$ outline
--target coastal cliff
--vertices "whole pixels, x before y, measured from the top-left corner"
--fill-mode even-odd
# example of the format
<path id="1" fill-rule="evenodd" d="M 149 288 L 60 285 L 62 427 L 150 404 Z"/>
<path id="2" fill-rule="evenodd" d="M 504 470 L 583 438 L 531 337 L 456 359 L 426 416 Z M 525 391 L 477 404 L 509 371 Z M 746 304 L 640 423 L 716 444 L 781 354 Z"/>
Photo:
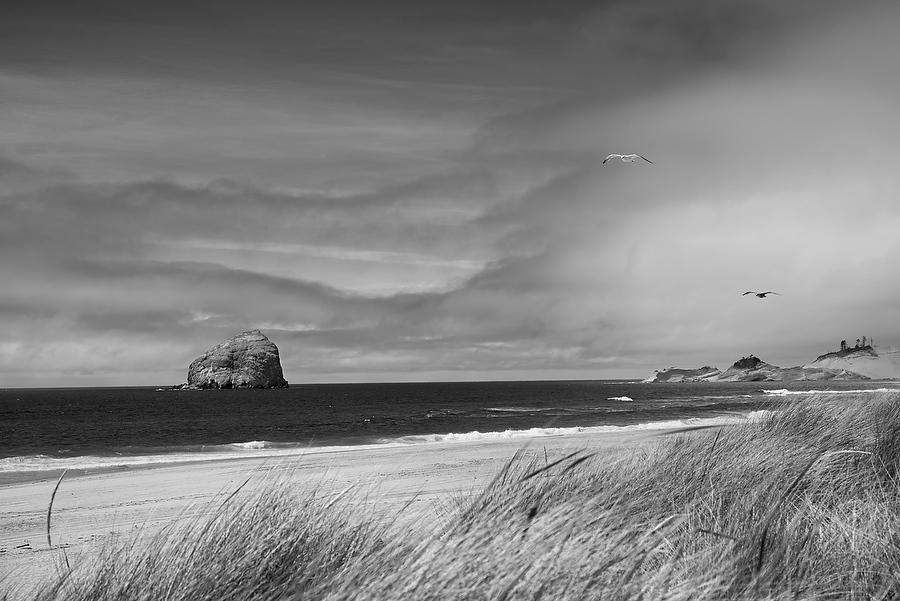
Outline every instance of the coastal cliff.
<path id="1" fill-rule="evenodd" d="M 876 351 L 874 347 L 867 345 L 859 347 L 853 347 L 821 355 L 811 362 L 803 366 L 805 368 L 822 369 L 820 368 L 846 370 L 861 374 L 873 379 L 895 379 L 900 378 L 900 352 L 887 348 Z"/>
<path id="2" fill-rule="evenodd" d="M 257 329 L 240 333 L 225 341 L 212 347 L 191 363 L 188 369 L 187 382 L 181 388 L 207 389 L 212 388 L 222 389 L 239 388 L 281 388 L 288 387 L 288 382 L 284 379 L 277 346 Z"/>

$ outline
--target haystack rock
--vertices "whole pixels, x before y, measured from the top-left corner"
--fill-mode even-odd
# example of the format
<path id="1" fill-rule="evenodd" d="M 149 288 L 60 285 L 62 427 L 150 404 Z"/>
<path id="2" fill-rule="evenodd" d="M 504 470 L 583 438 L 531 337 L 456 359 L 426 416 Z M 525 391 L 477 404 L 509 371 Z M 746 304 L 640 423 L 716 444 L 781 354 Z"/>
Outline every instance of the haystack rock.
<path id="1" fill-rule="evenodd" d="M 258 330 L 252 330 L 243 332 L 220 344 L 213 346 L 189 365 L 186 388 L 218 388 L 222 389 L 241 388 L 281 388 L 288 387 L 288 382 L 284 379 L 278 349 L 269 339 Z"/>

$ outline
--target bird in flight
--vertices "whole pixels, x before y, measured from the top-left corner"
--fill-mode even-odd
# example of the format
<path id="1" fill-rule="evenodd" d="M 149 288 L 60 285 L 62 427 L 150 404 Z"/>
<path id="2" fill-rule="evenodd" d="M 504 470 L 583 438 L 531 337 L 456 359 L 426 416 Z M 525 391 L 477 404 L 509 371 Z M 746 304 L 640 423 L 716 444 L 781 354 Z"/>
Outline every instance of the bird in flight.
<path id="1" fill-rule="evenodd" d="M 624 162 L 634 162 L 640 159 L 652 164 L 654 162 L 639 154 L 615 154 L 609 154 L 602 162 L 602 164 L 606 164 L 609 160 L 617 158 Z"/>
<path id="2" fill-rule="evenodd" d="M 753 294 L 759 298 L 766 298 L 766 296 L 770 294 L 780 295 L 782 294 L 772 291 L 758 292 L 752 291 L 748 291 L 742 294 L 742 296 L 744 296 L 748 294 Z"/>

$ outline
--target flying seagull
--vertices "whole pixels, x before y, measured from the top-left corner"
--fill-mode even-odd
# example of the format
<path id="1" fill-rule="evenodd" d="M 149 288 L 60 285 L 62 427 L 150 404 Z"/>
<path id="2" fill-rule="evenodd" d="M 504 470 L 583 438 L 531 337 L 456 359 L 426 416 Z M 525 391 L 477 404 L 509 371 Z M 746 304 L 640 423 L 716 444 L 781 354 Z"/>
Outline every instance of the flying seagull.
<path id="1" fill-rule="evenodd" d="M 759 292 L 752 291 L 748 291 L 744 293 L 741 295 L 753 294 L 759 298 L 766 298 L 766 296 L 770 294 L 781 295 L 781 294 L 773 291 Z"/>
<path id="2" fill-rule="evenodd" d="M 617 158 L 624 162 L 634 162 L 638 160 L 638 159 L 642 159 L 649 163 L 654 163 L 645 157 L 639 154 L 609 154 L 601 163 L 605 164 L 611 159 Z"/>

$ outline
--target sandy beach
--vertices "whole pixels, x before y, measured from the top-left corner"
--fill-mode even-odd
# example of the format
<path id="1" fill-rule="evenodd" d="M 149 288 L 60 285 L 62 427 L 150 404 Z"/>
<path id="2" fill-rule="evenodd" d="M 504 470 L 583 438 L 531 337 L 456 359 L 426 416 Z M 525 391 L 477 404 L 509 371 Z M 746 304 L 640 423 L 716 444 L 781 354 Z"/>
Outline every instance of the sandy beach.
<path id="1" fill-rule="evenodd" d="M 521 447 L 543 454 L 545 447 L 550 456 L 566 450 L 586 449 L 607 453 L 659 436 L 659 430 L 606 434 L 585 434 L 496 441 L 427 443 L 404 446 L 338 450 L 315 449 L 293 456 L 200 462 L 66 475 L 54 500 L 51 525 L 53 547 L 64 546 L 70 562 L 87 561 L 114 537 L 129 537 L 152 532 L 176 519 L 189 519 L 215 506 L 208 502 L 225 498 L 249 479 L 244 491 L 273 477 L 302 491 L 307 486 L 318 486 L 323 495 L 336 494 L 350 486 L 362 487 L 376 508 L 401 508 L 408 504 L 418 516 L 428 519 L 428 511 L 436 515 L 454 496 L 474 490 L 487 482 Z M 49 474 L 30 481 L 0 484 L 0 582 L 5 590 L 24 591 L 50 577 L 62 561 L 61 552 L 48 548 L 46 528 L 47 508 L 57 475 Z"/>

